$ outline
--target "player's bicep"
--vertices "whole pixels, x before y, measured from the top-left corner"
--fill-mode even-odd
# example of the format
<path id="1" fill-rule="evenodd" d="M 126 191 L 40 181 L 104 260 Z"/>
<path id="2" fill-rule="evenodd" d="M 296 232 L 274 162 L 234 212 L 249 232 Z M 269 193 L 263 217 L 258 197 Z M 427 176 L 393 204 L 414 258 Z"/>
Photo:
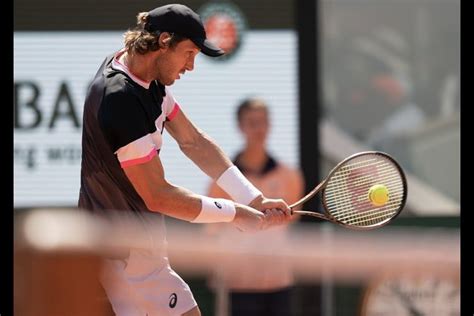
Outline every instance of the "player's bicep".
<path id="1" fill-rule="evenodd" d="M 201 136 L 197 128 L 189 119 L 181 109 L 175 115 L 172 120 L 166 123 L 165 127 L 169 134 L 177 141 L 179 145 L 183 145 L 195 143 L 200 136 Z"/>
<path id="2" fill-rule="evenodd" d="M 124 167 L 123 170 L 137 192 L 144 201 L 148 208 L 152 210 L 158 209 L 155 203 L 157 199 L 157 192 L 162 188 L 169 186 L 165 179 L 163 167 L 158 155 L 157 155 L 145 163 L 134 164 Z"/>

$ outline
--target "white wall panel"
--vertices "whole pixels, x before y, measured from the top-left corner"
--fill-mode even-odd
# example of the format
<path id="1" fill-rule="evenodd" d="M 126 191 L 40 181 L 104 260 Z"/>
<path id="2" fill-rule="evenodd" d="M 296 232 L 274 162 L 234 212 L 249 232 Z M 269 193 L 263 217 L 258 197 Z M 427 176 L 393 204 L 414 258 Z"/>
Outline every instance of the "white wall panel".
<path id="1" fill-rule="evenodd" d="M 81 128 L 74 127 L 72 121 L 66 117 L 58 118 L 55 128 L 48 128 L 61 83 L 66 83 L 76 113 L 82 126 L 82 109 L 87 86 L 105 56 L 122 47 L 122 32 L 15 32 L 14 37 L 14 83 L 32 82 L 39 88 L 40 94 L 37 103 L 42 115 L 41 125 L 32 129 L 15 129 L 14 136 L 15 157 L 14 164 L 14 202 L 16 207 L 45 206 L 72 206 L 76 204 L 79 189 Z M 195 70 L 185 75 L 170 88 L 187 115 L 202 129 L 218 142 L 228 155 L 233 155 L 242 143 L 235 123 L 234 112 L 237 105 L 244 97 L 254 95 L 264 98 L 271 107 L 273 125 L 269 141 L 270 150 L 277 157 L 295 167 L 298 163 L 298 112 L 296 44 L 296 34 L 290 30 L 277 31 L 250 31 L 246 33 L 239 52 L 226 61 L 216 61 L 201 55 L 196 59 Z M 183 186 L 201 194 L 205 193 L 209 179 L 182 154 L 170 136 L 166 134 L 161 155 L 168 179 L 173 183 Z M 20 111 L 19 121 L 24 125 L 31 123 L 35 116 L 33 111 L 24 105 L 31 97 L 31 90 L 21 89 L 17 101 Z M 51 151 L 63 151 L 61 159 L 51 157 Z M 64 113 L 67 108 L 67 104 L 61 103 L 60 107 Z"/>

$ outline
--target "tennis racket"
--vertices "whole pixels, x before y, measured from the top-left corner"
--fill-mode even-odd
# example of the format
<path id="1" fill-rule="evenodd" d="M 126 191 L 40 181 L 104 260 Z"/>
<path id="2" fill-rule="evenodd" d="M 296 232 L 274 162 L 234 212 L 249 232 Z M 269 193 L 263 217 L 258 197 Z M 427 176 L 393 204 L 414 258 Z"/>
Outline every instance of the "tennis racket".
<path id="1" fill-rule="evenodd" d="M 366 151 L 349 156 L 332 169 L 327 177 L 308 194 L 290 206 L 292 213 L 311 216 L 330 221 L 351 229 L 367 230 L 377 228 L 387 224 L 399 214 L 405 205 L 407 194 L 407 187 L 406 178 L 401 167 L 392 157 L 385 153 L 376 151 Z M 324 213 L 299 209 L 302 205 L 318 193 L 322 193 L 322 202 L 324 209 Z"/>

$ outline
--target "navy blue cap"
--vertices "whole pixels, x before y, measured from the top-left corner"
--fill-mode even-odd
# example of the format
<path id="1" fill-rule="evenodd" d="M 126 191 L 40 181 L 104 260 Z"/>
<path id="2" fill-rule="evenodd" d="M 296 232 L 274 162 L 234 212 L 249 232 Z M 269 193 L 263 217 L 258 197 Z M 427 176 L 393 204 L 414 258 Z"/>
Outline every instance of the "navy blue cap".
<path id="1" fill-rule="evenodd" d="M 213 57 L 217 57 L 223 55 L 224 51 L 207 40 L 204 26 L 198 14 L 185 5 L 177 4 L 170 4 L 156 8 L 148 12 L 148 22 L 145 27 L 148 32 L 153 33 L 163 32 L 176 33 L 189 39 L 200 48 L 203 54 Z"/>

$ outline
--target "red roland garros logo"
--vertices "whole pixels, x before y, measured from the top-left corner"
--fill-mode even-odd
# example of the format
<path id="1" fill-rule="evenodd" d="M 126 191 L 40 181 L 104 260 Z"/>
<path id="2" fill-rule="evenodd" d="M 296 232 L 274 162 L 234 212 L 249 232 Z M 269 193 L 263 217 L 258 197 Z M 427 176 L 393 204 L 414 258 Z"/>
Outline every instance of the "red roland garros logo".
<path id="1" fill-rule="evenodd" d="M 207 39 L 225 51 L 225 55 L 218 58 L 213 58 L 213 60 L 225 60 L 232 56 L 237 52 L 242 40 L 243 34 L 246 28 L 246 22 L 244 16 L 237 6 L 227 0 L 222 2 L 213 2 L 203 5 L 198 12 L 203 22 L 206 31 Z"/>

